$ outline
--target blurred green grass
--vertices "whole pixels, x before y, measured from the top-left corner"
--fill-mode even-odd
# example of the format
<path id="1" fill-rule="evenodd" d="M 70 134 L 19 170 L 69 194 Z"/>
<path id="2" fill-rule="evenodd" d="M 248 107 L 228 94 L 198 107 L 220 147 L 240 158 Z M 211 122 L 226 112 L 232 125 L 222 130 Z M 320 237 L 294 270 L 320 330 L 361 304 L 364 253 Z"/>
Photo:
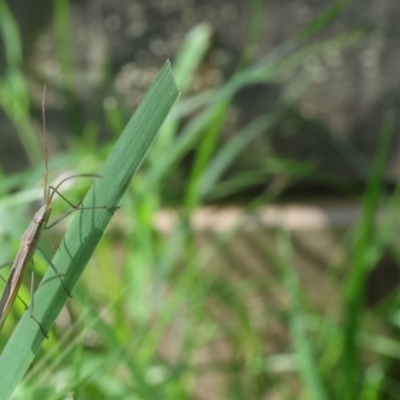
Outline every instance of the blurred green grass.
<path id="1" fill-rule="evenodd" d="M 199 398 L 262 399 L 269 397 L 317 399 L 366 399 L 397 398 L 400 349 L 397 338 L 399 329 L 398 290 L 375 307 L 367 310 L 364 306 L 364 288 L 368 273 L 388 247 L 398 257 L 395 216 L 399 201 L 399 187 L 391 193 L 384 190 L 383 175 L 392 128 L 390 114 L 382 126 L 382 141 L 372 170 L 349 145 L 331 137 L 332 145 L 353 162 L 368 182 L 363 197 L 363 214 L 355 231 L 348 234 L 350 264 L 354 267 L 345 278 L 336 274 L 331 278 L 338 288 L 340 316 L 325 313 L 313 304 L 299 282 L 289 233 L 282 230 L 270 233 L 271 247 L 266 248 L 263 236 L 251 238 L 250 248 L 264 257 L 268 270 L 263 275 L 241 274 L 236 262 L 235 243 L 241 244 L 241 224 L 226 232 L 201 234 L 191 229 L 190 218 L 201 205 L 229 198 L 276 176 L 282 176 L 284 184 L 275 191 L 264 191 L 247 201 L 248 212 L 275 200 L 304 176 L 317 180 L 330 178 L 333 186 L 342 184 L 323 172 L 311 160 L 297 161 L 271 157 L 257 161 L 246 169 L 230 173 L 237 159 L 261 135 L 268 136 L 284 120 L 288 109 L 308 86 L 307 77 L 301 76 L 283 92 L 271 109 L 234 133 L 227 142 L 220 139 L 233 100 L 244 88 L 259 83 L 278 82 L 302 63 L 307 56 L 350 45 L 364 38 L 361 32 L 350 32 L 309 46 L 306 40 L 334 20 L 351 2 L 336 2 L 307 26 L 262 60 L 253 63 L 251 56 L 258 34 L 260 1 L 252 1 L 253 19 L 246 51 L 235 73 L 220 87 L 195 95 L 190 92 L 191 84 L 210 45 L 211 27 L 201 24 L 189 32 L 172 66 L 183 97 L 165 123 L 144 165 L 129 188 L 116 222 L 102 240 L 50 339 L 43 343 L 43 347 L 15 394 L 16 399 L 61 399 L 70 397 L 84 399 L 176 399 Z M 26 81 L 22 71 L 21 45 L 17 26 L 5 3 L 0 0 L 0 21 L 7 57 L 0 84 L 0 105 L 12 122 L 32 163 L 32 171 L 0 177 L 1 261 L 12 259 L 27 223 L 28 204 L 41 196 L 42 154 L 33 129 Z M 77 173 L 98 171 L 112 145 L 105 145 L 95 152 L 98 125 L 96 121 L 83 121 L 77 109 L 73 89 L 74 69 L 69 42 L 68 0 L 57 0 L 54 16 L 64 92 L 73 139 L 67 152 L 53 157 L 50 166 L 53 175 L 66 169 Z M 119 136 L 129 117 L 124 105 L 116 98 L 115 105 L 104 109 L 105 120 L 114 136 Z M 177 219 L 167 236 L 154 228 L 154 219 L 160 207 L 174 207 Z M 13 315 L 0 336 L 1 349 L 24 310 L 17 301 Z M 74 203 L 84 197 L 84 185 L 68 189 L 68 195 Z M 378 206 L 385 211 L 378 230 L 372 222 Z M 43 274 L 47 264 L 37 256 L 36 269 Z M 195 154 L 190 166 L 181 162 L 190 154 Z M 21 288 L 21 297 L 29 299 L 28 286 Z M 278 291 L 286 300 L 282 305 L 274 296 Z M 210 384 L 210 397 L 201 393 Z M 61 210 L 56 202 L 54 215 Z"/>

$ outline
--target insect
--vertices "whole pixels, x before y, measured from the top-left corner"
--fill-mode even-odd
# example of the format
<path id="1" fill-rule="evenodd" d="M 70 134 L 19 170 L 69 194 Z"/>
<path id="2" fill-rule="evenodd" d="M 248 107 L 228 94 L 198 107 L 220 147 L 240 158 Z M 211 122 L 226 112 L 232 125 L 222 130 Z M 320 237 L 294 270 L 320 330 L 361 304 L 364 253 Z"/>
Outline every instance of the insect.
<path id="1" fill-rule="evenodd" d="M 80 207 L 80 203 L 75 206 L 64 197 L 58 190 L 63 183 L 70 179 L 80 177 L 89 177 L 98 178 L 101 176 L 94 174 L 83 174 L 70 176 L 64 179 L 54 187 L 48 185 L 48 156 L 45 117 L 45 96 L 46 86 L 44 86 L 42 102 L 43 130 L 44 142 L 45 164 L 42 205 L 35 214 L 27 229 L 22 236 L 20 246 L 15 259 L 12 264 L 11 271 L 0 300 L 0 330 L 3 325 L 13 305 L 22 281 L 22 279 L 29 263 L 33 262 L 33 258 L 34 254 L 37 249 L 42 253 L 58 278 L 67 294 L 71 297 L 58 270 L 45 255 L 38 245 L 41 236 L 44 230 L 52 227 L 74 211 L 97 208 L 120 208 L 117 206 Z M 51 212 L 51 203 L 56 193 L 73 208 L 49 225 L 48 223 Z M 47 337 L 41 324 L 33 315 L 34 306 L 33 301 L 33 295 L 31 295 L 30 312 L 30 316 L 39 326 L 44 336 Z M 33 283 L 30 291 L 33 291 Z"/>

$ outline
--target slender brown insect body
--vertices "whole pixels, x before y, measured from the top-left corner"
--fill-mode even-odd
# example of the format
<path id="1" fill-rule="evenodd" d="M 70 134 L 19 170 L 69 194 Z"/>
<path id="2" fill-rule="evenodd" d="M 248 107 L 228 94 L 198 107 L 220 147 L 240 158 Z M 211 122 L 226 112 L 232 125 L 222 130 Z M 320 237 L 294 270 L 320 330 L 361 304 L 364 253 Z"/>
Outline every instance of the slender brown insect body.
<path id="1" fill-rule="evenodd" d="M 16 257 L 12 266 L 10 275 L 6 283 L 4 291 L 0 300 L 0 330 L 9 313 L 17 295 L 24 273 L 36 250 L 41 236 L 51 212 L 51 208 L 44 204 L 36 213 L 33 218 L 27 229 L 22 236 L 20 246 Z"/>

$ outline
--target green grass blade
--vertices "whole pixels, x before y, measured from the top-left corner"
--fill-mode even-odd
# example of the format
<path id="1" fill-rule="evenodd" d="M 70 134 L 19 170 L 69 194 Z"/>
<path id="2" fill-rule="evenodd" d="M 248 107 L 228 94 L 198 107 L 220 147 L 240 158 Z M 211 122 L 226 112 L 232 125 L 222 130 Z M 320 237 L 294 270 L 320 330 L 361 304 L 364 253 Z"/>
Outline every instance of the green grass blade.
<path id="1" fill-rule="evenodd" d="M 362 324 L 362 317 L 367 275 L 371 268 L 371 252 L 380 244 L 376 241 L 375 226 L 375 218 L 383 191 L 386 163 L 390 153 L 394 127 L 394 115 L 390 112 L 384 121 L 378 150 L 372 167 L 369 181 L 363 197 L 363 208 L 361 220 L 355 234 L 355 244 L 350 264 L 351 268 L 348 275 L 344 294 L 346 306 L 343 333 L 343 368 L 345 380 L 343 390 L 343 398 L 350 399 L 355 399 L 359 398 L 362 371 L 362 363 L 358 340 Z"/>
<path id="2" fill-rule="evenodd" d="M 67 118 L 70 130 L 74 136 L 82 134 L 83 126 L 80 106 L 79 106 L 75 92 L 75 77 L 73 55 L 71 39 L 70 12 L 70 5 L 68 0 L 54 0 L 54 27 L 56 42 L 57 56 L 60 67 L 60 75 L 62 86 L 62 90 L 66 106 Z"/>
<path id="3" fill-rule="evenodd" d="M 198 69 L 210 45 L 212 33 L 210 27 L 206 24 L 199 24 L 192 29 L 188 34 L 184 42 L 182 47 L 176 56 L 173 66 L 175 79 L 183 97 L 186 93 L 190 89 L 190 85 L 193 80 Z M 173 142 L 175 139 L 180 122 L 179 118 L 171 118 L 171 114 L 160 131 L 158 139 L 150 154 L 149 158 L 150 164 L 157 164 L 161 156 L 165 151 L 169 151 L 169 146 L 174 146 Z"/>
<path id="4" fill-rule="evenodd" d="M 320 31 L 325 28 L 339 17 L 355 0 L 338 0 L 324 9 L 321 13 L 304 27 L 300 31 L 297 36 L 299 41 L 305 40 L 311 37 Z"/>
<path id="5" fill-rule="evenodd" d="M 114 205 L 120 203 L 133 177 L 149 149 L 161 125 L 179 94 L 168 62 L 167 63 L 125 129 L 101 171 L 102 179 L 95 180 L 83 203 L 84 208 L 95 205 Z M 79 212 L 67 233 L 53 262 L 64 278 L 65 285 L 71 290 L 78 280 L 114 214 L 112 210 L 99 209 Z M 44 339 L 37 324 L 30 317 L 28 310 L 24 315 L 7 344 L 0 358 L 0 399 L 8 399 L 32 362 Z M 34 297 L 35 309 L 35 316 L 42 324 L 45 330 L 49 330 L 68 298 L 50 267 Z"/>
<path id="6" fill-rule="evenodd" d="M 306 398 L 319 400 L 328 399 L 321 377 L 318 370 L 318 364 L 317 357 L 313 354 L 314 348 L 312 339 L 307 333 L 307 325 L 305 312 L 302 299 L 302 289 L 298 277 L 297 272 L 292 260 L 293 256 L 293 251 L 290 237 L 286 231 L 279 230 L 277 236 L 277 243 L 279 251 L 281 255 L 281 265 L 283 268 L 283 277 L 290 304 L 288 308 L 289 318 L 289 323 L 293 346 L 299 375 L 307 392 Z"/>
<path id="7" fill-rule="evenodd" d="M 29 115 L 30 103 L 26 80 L 22 71 L 22 44 L 17 22 L 14 18 L 5 2 L 0 0 L 0 37 L 4 47 L 6 61 L 2 68 L 3 72 L 0 78 L 0 106 L 14 124 L 18 135 L 29 159 L 35 165 L 42 160 L 42 153 L 40 145 L 36 139 Z"/>
<path id="8" fill-rule="evenodd" d="M 180 50 L 175 59 L 173 66 L 176 80 L 181 92 L 183 93 L 187 92 L 194 79 L 195 74 L 199 67 L 210 45 L 212 33 L 210 26 L 204 23 L 202 23 L 195 26 L 188 34 Z"/>

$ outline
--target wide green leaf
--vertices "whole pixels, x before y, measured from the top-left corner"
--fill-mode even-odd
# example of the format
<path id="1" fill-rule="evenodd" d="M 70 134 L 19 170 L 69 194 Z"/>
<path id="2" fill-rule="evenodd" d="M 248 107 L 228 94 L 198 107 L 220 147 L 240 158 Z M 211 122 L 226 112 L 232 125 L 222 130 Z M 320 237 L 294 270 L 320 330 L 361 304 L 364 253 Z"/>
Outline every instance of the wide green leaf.
<path id="1" fill-rule="evenodd" d="M 102 178 L 95 180 L 83 202 L 83 207 L 90 207 L 102 205 L 119 205 L 135 174 L 154 140 L 159 129 L 179 94 L 168 61 L 128 124 L 100 172 Z M 78 212 L 75 218 L 52 262 L 64 278 L 64 282 L 69 291 L 73 289 L 106 229 L 115 211 L 111 209 L 97 209 Z M 0 357 L 0 399 L 8 399 L 25 373 L 39 349 L 44 339 L 39 327 L 30 316 L 29 309 L 24 315 L 13 333 Z M 46 332 L 50 329 L 68 298 L 67 294 L 50 267 L 35 294 L 34 300 L 35 308 L 34 313 Z"/>

